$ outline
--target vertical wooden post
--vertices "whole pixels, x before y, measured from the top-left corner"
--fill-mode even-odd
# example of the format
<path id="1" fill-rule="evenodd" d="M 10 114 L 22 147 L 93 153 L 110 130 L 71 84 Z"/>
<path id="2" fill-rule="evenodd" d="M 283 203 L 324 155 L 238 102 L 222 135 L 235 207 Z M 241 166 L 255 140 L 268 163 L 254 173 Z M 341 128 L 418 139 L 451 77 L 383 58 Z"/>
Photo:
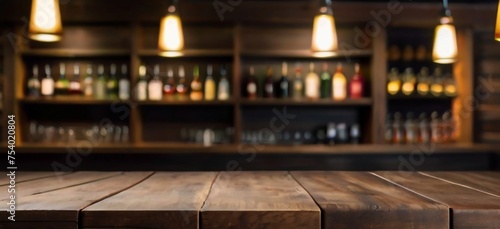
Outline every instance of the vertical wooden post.
<path id="1" fill-rule="evenodd" d="M 130 130 L 132 142 L 136 144 L 142 142 L 142 126 L 141 115 L 140 110 L 138 106 L 137 101 L 134 95 L 134 89 L 136 85 L 138 78 L 138 74 L 140 63 L 139 50 L 142 45 L 142 35 L 140 25 L 138 22 L 133 22 L 131 26 L 132 26 L 132 37 L 130 66 L 131 82 L 131 87 L 132 89 L 130 98 L 132 102 L 131 105 Z"/>
<path id="2" fill-rule="evenodd" d="M 372 143 L 377 144 L 384 143 L 384 134 L 385 120 L 387 112 L 386 87 L 387 61 L 387 32 L 384 28 L 379 35 L 374 37 L 372 42 L 373 50 L 371 65 L 371 84 L 373 104 L 372 107 L 372 118 L 371 127 Z"/>
<path id="3" fill-rule="evenodd" d="M 234 133 L 234 143 L 237 144 L 240 142 L 240 138 L 242 130 L 242 126 L 241 109 L 239 99 L 241 96 L 241 92 L 240 90 L 242 74 L 241 63 L 241 54 L 240 56 L 241 48 L 241 28 L 239 24 L 236 24 L 233 30 L 234 36 L 233 34 L 234 39 L 233 62 L 233 97 L 235 102 L 233 103 L 234 109 L 233 117 L 234 127 L 235 132 Z"/>

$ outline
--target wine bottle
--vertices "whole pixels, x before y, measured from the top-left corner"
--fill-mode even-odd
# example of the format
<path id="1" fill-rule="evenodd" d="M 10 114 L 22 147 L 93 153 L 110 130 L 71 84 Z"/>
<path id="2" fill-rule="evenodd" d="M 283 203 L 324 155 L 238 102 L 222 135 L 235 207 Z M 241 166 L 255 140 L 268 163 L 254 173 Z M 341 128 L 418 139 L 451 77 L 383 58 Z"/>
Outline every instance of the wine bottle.
<path id="1" fill-rule="evenodd" d="M 69 82 L 66 77 L 66 70 L 65 65 L 66 64 L 62 63 L 60 65 L 60 74 L 58 79 L 55 84 L 55 94 L 58 95 L 67 95 L 69 91 Z"/>
<path id="2" fill-rule="evenodd" d="M 41 84 L 41 94 L 44 96 L 52 96 L 54 93 L 54 81 L 51 75 L 51 70 L 49 64 L 45 65 L 45 69 L 46 77 L 42 79 Z"/>
<path id="3" fill-rule="evenodd" d="M 98 66 L 98 77 L 96 80 L 95 85 L 95 89 L 94 91 L 96 100 L 97 99 L 105 99 L 106 97 L 106 78 L 104 75 L 104 67 L 102 64 Z"/>
<path id="4" fill-rule="evenodd" d="M 139 77 L 136 88 L 135 92 L 136 99 L 139 101 L 143 101 L 147 99 L 147 88 L 146 71 L 146 67 L 143 65 L 142 64 L 139 68 Z"/>
<path id="5" fill-rule="evenodd" d="M 175 95 L 176 89 L 174 77 L 173 67 L 169 66 L 167 68 L 167 78 L 163 86 L 163 94 L 164 94 L 166 98 L 171 99 Z"/>
<path id="6" fill-rule="evenodd" d="M 247 97 L 251 99 L 253 99 L 257 98 L 257 82 L 255 77 L 254 68 L 252 65 L 249 69 L 249 76 L 246 87 Z"/>
<path id="7" fill-rule="evenodd" d="M 302 98 L 304 93 L 304 82 L 302 76 L 302 70 L 301 68 L 297 66 L 295 69 L 295 77 L 293 81 L 293 98 L 298 99 Z"/>
<path id="8" fill-rule="evenodd" d="M 92 69 L 92 65 L 88 63 L 86 73 L 87 74 L 84 80 L 83 87 L 83 92 L 85 96 L 92 96 L 93 94 L 93 84 Z"/>
<path id="9" fill-rule="evenodd" d="M 221 77 L 219 81 L 218 88 L 218 100 L 228 100 L 229 98 L 230 92 L 229 83 L 226 76 L 227 74 L 226 66 L 222 65 L 220 71 Z"/>
<path id="10" fill-rule="evenodd" d="M 215 82 L 212 75 L 213 73 L 213 69 L 212 65 L 208 65 L 207 68 L 207 78 L 205 79 L 205 83 L 204 87 L 205 91 L 204 92 L 204 96 L 205 100 L 209 100 L 210 101 L 215 99 L 216 88 L 215 83 Z"/>
<path id="11" fill-rule="evenodd" d="M 331 97 L 332 87 L 331 77 L 329 73 L 328 72 L 328 66 L 325 62 L 323 65 L 323 72 L 320 77 L 320 97 L 323 98 L 329 98 Z"/>
<path id="12" fill-rule="evenodd" d="M 36 65 L 34 65 L 32 71 L 32 77 L 28 80 L 27 85 L 28 96 L 37 98 L 38 97 L 40 96 L 40 91 L 41 85 L 40 81 L 38 77 L 38 66 Z"/>
<path id="13" fill-rule="evenodd" d="M 163 84 L 159 76 L 160 72 L 160 68 L 158 64 L 157 63 L 154 67 L 154 73 L 153 78 L 149 81 L 148 86 L 148 96 L 149 100 L 153 100 L 157 101 L 162 99 L 162 90 Z"/>
<path id="14" fill-rule="evenodd" d="M 108 98 L 114 99 L 118 98 L 118 81 L 116 75 L 116 66 L 115 64 L 111 64 L 110 71 L 110 76 L 107 81 L 106 86 L 106 93 Z"/>
<path id="15" fill-rule="evenodd" d="M 175 88 L 176 88 L 176 92 L 179 99 L 185 99 L 186 97 L 187 91 L 187 87 L 185 75 L 185 71 L 183 66 L 181 65 L 180 64 L 178 73 L 179 77 L 179 81 Z"/>
<path id="16" fill-rule="evenodd" d="M 351 79 L 350 83 L 349 84 L 349 90 L 350 98 L 354 99 L 358 99 L 363 97 L 364 89 L 364 80 L 362 75 L 361 74 L 360 70 L 360 66 L 357 62 L 355 65 L 355 73 Z"/>
<path id="17" fill-rule="evenodd" d="M 290 93 L 289 92 L 289 87 L 288 72 L 288 66 L 286 62 L 283 62 L 282 65 L 282 76 L 279 82 L 279 94 L 281 98 L 288 98 Z"/>
<path id="18" fill-rule="evenodd" d="M 124 100 L 128 100 L 130 96 L 130 82 L 127 69 L 127 65 L 126 64 L 122 64 L 121 69 L 121 76 L 118 84 L 119 88 L 119 99 Z"/>
<path id="19" fill-rule="evenodd" d="M 333 93 L 333 99 L 336 100 L 342 100 L 346 99 L 347 93 L 346 94 L 347 86 L 346 88 L 347 81 L 345 76 L 342 71 L 342 64 L 339 62 L 337 65 L 337 70 L 333 77 L 332 83 Z"/>
<path id="20" fill-rule="evenodd" d="M 196 101 L 202 100 L 203 98 L 202 84 L 200 79 L 199 70 L 199 66 L 197 65 L 195 65 L 193 69 L 193 79 L 190 85 L 191 89 L 190 95 L 190 99 Z"/>
<path id="21" fill-rule="evenodd" d="M 274 88 L 273 75 L 273 71 L 271 67 L 269 66 L 268 65 L 266 72 L 266 77 L 264 85 L 264 97 L 267 98 L 273 98 L 274 96 Z"/>
<path id="22" fill-rule="evenodd" d="M 78 63 L 75 63 L 73 69 L 74 71 L 72 80 L 69 83 L 69 94 L 76 95 L 80 95 L 82 94 L 82 90 L 80 78 L 80 68 Z"/>
<path id="23" fill-rule="evenodd" d="M 319 94 L 320 88 L 320 81 L 319 77 L 314 71 L 314 65 L 311 61 L 309 69 L 310 70 L 306 77 L 305 82 L 305 96 L 309 99 L 318 99 L 320 96 L 320 92 Z"/>

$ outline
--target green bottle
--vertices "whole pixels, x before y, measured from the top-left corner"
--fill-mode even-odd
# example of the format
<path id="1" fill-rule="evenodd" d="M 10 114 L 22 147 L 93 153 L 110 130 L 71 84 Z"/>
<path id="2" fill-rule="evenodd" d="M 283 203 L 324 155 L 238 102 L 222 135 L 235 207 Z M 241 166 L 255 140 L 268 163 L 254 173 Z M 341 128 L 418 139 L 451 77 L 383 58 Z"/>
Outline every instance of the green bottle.
<path id="1" fill-rule="evenodd" d="M 331 96 L 331 84 L 332 86 L 331 80 L 331 76 L 328 72 L 328 67 L 326 63 L 324 63 L 323 66 L 323 72 L 320 77 L 320 97 L 323 98 L 330 98 Z"/>
<path id="2" fill-rule="evenodd" d="M 96 99 L 105 99 L 106 97 L 106 78 L 104 75 L 104 67 L 103 65 L 99 65 L 98 68 L 98 76 L 95 82 L 95 84 L 94 95 Z"/>
<path id="3" fill-rule="evenodd" d="M 110 75 L 111 75 L 108 79 L 106 85 L 106 93 L 108 98 L 113 99 L 117 99 L 118 97 L 118 81 L 116 75 L 116 66 L 115 64 L 111 64 L 110 71 Z"/>

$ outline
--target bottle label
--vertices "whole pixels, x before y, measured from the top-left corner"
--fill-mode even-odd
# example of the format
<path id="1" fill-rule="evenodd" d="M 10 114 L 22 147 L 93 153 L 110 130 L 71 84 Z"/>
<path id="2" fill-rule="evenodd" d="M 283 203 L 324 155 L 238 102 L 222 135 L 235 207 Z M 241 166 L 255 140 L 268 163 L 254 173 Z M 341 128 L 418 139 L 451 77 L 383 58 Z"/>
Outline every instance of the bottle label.
<path id="1" fill-rule="evenodd" d="M 308 80 L 306 83 L 306 96 L 309 98 L 319 98 L 319 85 L 317 81 L 312 80 Z"/>
<path id="2" fill-rule="evenodd" d="M 42 81 L 41 86 L 41 91 L 42 95 L 53 95 L 54 91 L 54 81 L 51 79 L 44 78 Z"/>
<path id="3" fill-rule="evenodd" d="M 273 85 L 271 84 L 266 84 L 266 88 L 265 86 L 266 91 L 268 94 L 272 94 L 273 92 Z"/>
<path id="4" fill-rule="evenodd" d="M 249 83 L 247 86 L 247 92 L 250 94 L 255 94 L 257 89 L 256 86 L 256 84 L 254 83 Z"/>
<path id="5" fill-rule="evenodd" d="M 150 82 L 148 87 L 149 97 L 150 100 L 161 100 L 162 96 L 162 86 L 160 82 Z"/>
<path id="6" fill-rule="evenodd" d="M 288 82 L 281 82 L 280 85 L 281 89 L 284 90 L 288 90 Z"/>
<path id="7" fill-rule="evenodd" d="M 128 80 L 120 80 L 119 85 L 119 98 L 123 100 L 125 100 L 129 98 L 130 84 Z"/>
<path id="8" fill-rule="evenodd" d="M 140 100 L 146 100 L 147 98 L 147 87 L 145 82 L 140 82 L 139 84 L 138 82 L 137 89 L 137 99 Z"/>

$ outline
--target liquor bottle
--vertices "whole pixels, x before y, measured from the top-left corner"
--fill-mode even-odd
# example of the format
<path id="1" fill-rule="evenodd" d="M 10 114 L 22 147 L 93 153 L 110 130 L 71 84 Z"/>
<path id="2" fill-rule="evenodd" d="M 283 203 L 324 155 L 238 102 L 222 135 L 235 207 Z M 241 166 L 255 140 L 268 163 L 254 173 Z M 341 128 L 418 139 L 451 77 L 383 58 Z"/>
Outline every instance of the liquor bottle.
<path id="1" fill-rule="evenodd" d="M 323 98 L 330 98 L 332 93 L 332 80 L 330 75 L 328 72 L 328 67 L 326 63 L 324 63 L 323 66 L 323 72 L 320 77 L 321 81 L 320 82 L 320 97 Z"/>
<path id="2" fill-rule="evenodd" d="M 353 124 L 350 128 L 349 136 L 351 140 L 351 144 L 359 144 L 360 142 L 360 133 L 361 133 L 359 124 L 355 123 L 357 124 Z"/>
<path id="3" fill-rule="evenodd" d="M 32 77 L 28 80 L 27 85 L 28 96 L 37 98 L 38 97 L 40 96 L 40 87 L 41 87 L 39 78 L 38 77 L 38 66 L 36 65 L 34 65 L 32 71 L 33 69 Z"/>
<path id="4" fill-rule="evenodd" d="M 187 94 L 187 89 L 188 89 L 185 76 L 185 71 L 183 65 L 179 66 L 179 73 L 178 71 L 179 77 L 179 81 L 175 88 L 176 88 L 176 92 L 179 99 L 185 99 Z"/>
<path id="5" fill-rule="evenodd" d="M 296 67 L 295 70 L 295 77 L 293 83 L 293 98 L 298 99 L 302 98 L 304 93 L 304 82 L 302 76 L 302 70 L 300 67 Z"/>
<path id="6" fill-rule="evenodd" d="M 363 97 L 364 91 L 364 79 L 360 72 L 360 66 L 357 62 L 354 67 L 355 69 L 355 73 L 351 79 L 351 81 L 349 83 L 349 92 L 350 96 L 348 96 L 352 99 L 358 99 Z"/>
<path id="7" fill-rule="evenodd" d="M 418 142 L 424 144 L 426 144 L 430 142 L 430 134 L 429 123 L 428 121 L 425 113 L 421 113 L 419 117 L 418 130 Z"/>
<path id="8" fill-rule="evenodd" d="M 393 143 L 398 144 L 404 143 L 403 142 L 404 139 L 402 127 L 403 127 L 401 117 L 402 119 L 401 114 L 402 113 L 396 112 L 394 116 L 394 121 L 392 125 L 393 129 Z"/>
<path id="9" fill-rule="evenodd" d="M 106 97 L 106 78 L 104 75 L 104 67 L 101 63 L 101 65 L 99 65 L 97 70 L 98 72 L 98 76 L 95 83 L 95 87 L 94 94 L 96 99 L 105 99 Z"/>
<path id="10" fill-rule="evenodd" d="M 314 71 L 314 65 L 311 61 L 309 69 L 310 71 L 307 75 L 305 81 L 305 94 L 306 98 L 311 99 L 318 99 L 320 96 L 320 92 L 319 94 L 320 88 L 320 81 L 319 77 Z"/>
<path id="11" fill-rule="evenodd" d="M 443 92 L 443 80 L 441 74 L 441 70 L 440 68 L 436 68 L 434 72 L 434 76 L 433 77 L 434 79 L 431 85 L 430 91 L 431 89 L 431 94 L 437 97 L 440 96 Z"/>
<path id="12" fill-rule="evenodd" d="M 130 96 L 130 82 L 127 69 L 127 65 L 126 64 L 122 64 L 121 69 L 121 75 L 118 85 L 119 83 L 119 99 L 124 100 L 128 100 Z"/>
<path id="13" fill-rule="evenodd" d="M 348 143 L 349 139 L 348 129 L 347 128 L 347 124 L 345 123 L 340 123 L 336 125 L 337 131 L 337 141 L 339 144 L 343 144 Z"/>
<path id="14" fill-rule="evenodd" d="M 205 100 L 209 100 L 210 101 L 215 99 L 216 90 L 215 86 L 216 88 L 215 82 L 212 75 L 213 73 L 213 69 L 212 65 L 208 65 L 207 68 L 207 76 L 205 80 L 204 89 L 204 96 Z"/>
<path id="15" fill-rule="evenodd" d="M 282 76 L 279 82 L 279 94 L 281 98 L 288 98 L 290 93 L 289 92 L 289 87 L 288 72 L 288 66 L 286 62 L 283 62 L 282 67 Z"/>
<path id="16" fill-rule="evenodd" d="M 391 61 L 397 61 L 401 59 L 401 52 L 400 48 L 396 45 L 391 45 L 388 51 L 388 59 Z"/>
<path id="17" fill-rule="evenodd" d="M 273 70 L 269 65 L 266 70 L 266 78 L 264 84 L 264 97 L 267 98 L 273 98 L 274 96 L 274 87 L 273 74 Z"/>
<path id="18" fill-rule="evenodd" d="M 405 140 L 406 144 L 412 144 L 417 142 L 417 132 L 415 123 L 413 119 L 413 114 L 414 113 L 411 112 L 407 113 L 406 122 L 405 120 L 404 126 Z"/>
<path id="19" fill-rule="evenodd" d="M 193 79 L 190 85 L 191 89 L 190 95 L 190 99 L 196 101 L 202 100 L 203 98 L 202 84 L 200 78 L 199 71 L 199 67 L 197 64 L 193 69 Z"/>
<path id="20" fill-rule="evenodd" d="M 229 99 L 230 91 L 229 83 L 226 76 L 227 74 L 226 66 L 222 65 L 220 71 L 221 77 L 219 81 L 218 88 L 218 100 L 227 100 Z"/>
<path id="21" fill-rule="evenodd" d="M 118 98 L 118 81 L 116 75 L 116 66 L 115 64 L 111 64 L 110 71 L 110 76 L 107 81 L 106 86 L 106 92 L 108 98 L 114 99 Z"/>
<path id="22" fill-rule="evenodd" d="M 333 99 L 336 100 L 342 100 L 346 99 L 347 95 L 347 81 L 345 76 L 342 72 L 342 64 L 339 62 L 337 65 L 337 70 L 333 77 L 332 83 L 333 93 Z"/>
<path id="23" fill-rule="evenodd" d="M 66 78 L 66 70 L 65 65 L 66 64 L 62 63 L 60 65 L 60 75 L 58 79 L 55 84 L 55 94 L 58 95 L 67 95 L 69 90 L 69 82 Z"/>
<path id="24" fill-rule="evenodd" d="M 427 50 L 425 46 L 425 45 L 420 44 L 422 45 L 419 45 L 415 52 L 415 59 L 418 61 L 425 61 L 425 60 L 427 57 Z"/>
<path id="25" fill-rule="evenodd" d="M 160 72 L 160 68 L 158 64 L 157 63 L 154 67 L 154 73 L 153 78 L 149 81 L 148 86 L 148 96 L 149 100 L 153 100 L 157 101 L 162 99 L 162 90 L 163 84 L 159 76 Z"/>
<path id="26" fill-rule="evenodd" d="M 387 114 L 385 124 L 384 137 L 385 143 L 389 144 L 393 143 L 393 123 L 391 119 L 391 114 Z"/>
<path id="27" fill-rule="evenodd" d="M 439 119 L 439 114 L 435 111 L 431 113 L 431 120 L 430 124 L 431 132 L 431 141 L 434 143 L 441 143 L 442 137 L 441 122 Z"/>
<path id="28" fill-rule="evenodd" d="M 446 143 L 453 142 L 453 135 L 455 127 L 454 123 L 453 118 L 450 111 L 446 111 L 442 116 L 442 126 L 443 138 L 443 142 L 448 142 Z"/>
<path id="29" fill-rule="evenodd" d="M 257 98 L 257 82 L 255 76 L 254 68 L 252 65 L 249 69 L 249 76 L 246 87 L 247 97 L 251 99 L 253 99 Z"/>
<path id="30" fill-rule="evenodd" d="M 429 82 L 428 68 L 424 67 L 420 70 L 420 72 L 417 82 L 417 91 L 419 95 L 426 96 L 429 92 L 429 87 L 430 89 Z"/>
<path id="31" fill-rule="evenodd" d="M 443 83 L 444 84 L 443 88 L 444 87 L 443 91 L 446 96 L 453 97 L 457 95 L 457 92 L 456 83 L 452 75 L 451 74 L 447 74 Z"/>
<path id="32" fill-rule="evenodd" d="M 86 74 L 87 74 L 84 80 L 83 87 L 83 92 L 85 96 L 92 96 L 93 94 L 93 84 L 92 69 L 92 65 L 88 64 L 87 67 Z"/>
<path id="33" fill-rule="evenodd" d="M 138 101 L 143 101 L 147 99 L 147 88 L 146 71 L 146 67 L 143 65 L 142 64 L 139 68 L 139 78 L 136 87 L 135 92 L 135 96 Z"/>
<path id="34" fill-rule="evenodd" d="M 392 68 L 388 76 L 387 92 L 391 95 L 395 95 L 400 91 L 401 85 L 401 80 L 399 76 L 398 69 L 396 68 Z"/>
<path id="35" fill-rule="evenodd" d="M 403 82 L 401 89 L 402 93 L 407 96 L 410 95 L 414 92 L 415 88 L 415 80 L 416 82 L 415 76 L 413 72 L 412 68 L 406 68 L 405 72 L 402 78 Z"/>
<path id="36" fill-rule="evenodd" d="M 79 63 L 75 63 L 74 68 L 74 72 L 72 80 L 69 83 L 69 94 L 76 95 L 80 95 L 82 94 L 82 90 L 80 78 L 80 68 L 78 64 Z"/>
<path id="37" fill-rule="evenodd" d="M 163 93 L 167 99 L 172 99 L 175 94 L 176 90 L 173 68 L 170 66 L 168 66 L 167 69 L 167 78 L 163 86 Z"/>
<path id="38" fill-rule="evenodd" d="M 54 93 L 54 81 L 51 75 L 51 70 L 49 64 L 45 65 L 45 69 L 46 77 L 42 79 L 41 84 L 41 94 L 44 96 L 52 96 Z"/>
<path id="39" fill-rule="evenodd" d="M 406 61 L 413 61 L 414 57 L 414 51 L 412 47 L 413 46 L 407 45 L 406 45 L 403 52 L 403 60 Z"/>
<path id="40" fill-rule="evenodd" d="M 328 142 L 328 144 L 333 145 L 334 145 L 337 139 L 337 131 L 336 124 L 334 123 L 328 123 L 326 133 L 326 138 Z"/>

